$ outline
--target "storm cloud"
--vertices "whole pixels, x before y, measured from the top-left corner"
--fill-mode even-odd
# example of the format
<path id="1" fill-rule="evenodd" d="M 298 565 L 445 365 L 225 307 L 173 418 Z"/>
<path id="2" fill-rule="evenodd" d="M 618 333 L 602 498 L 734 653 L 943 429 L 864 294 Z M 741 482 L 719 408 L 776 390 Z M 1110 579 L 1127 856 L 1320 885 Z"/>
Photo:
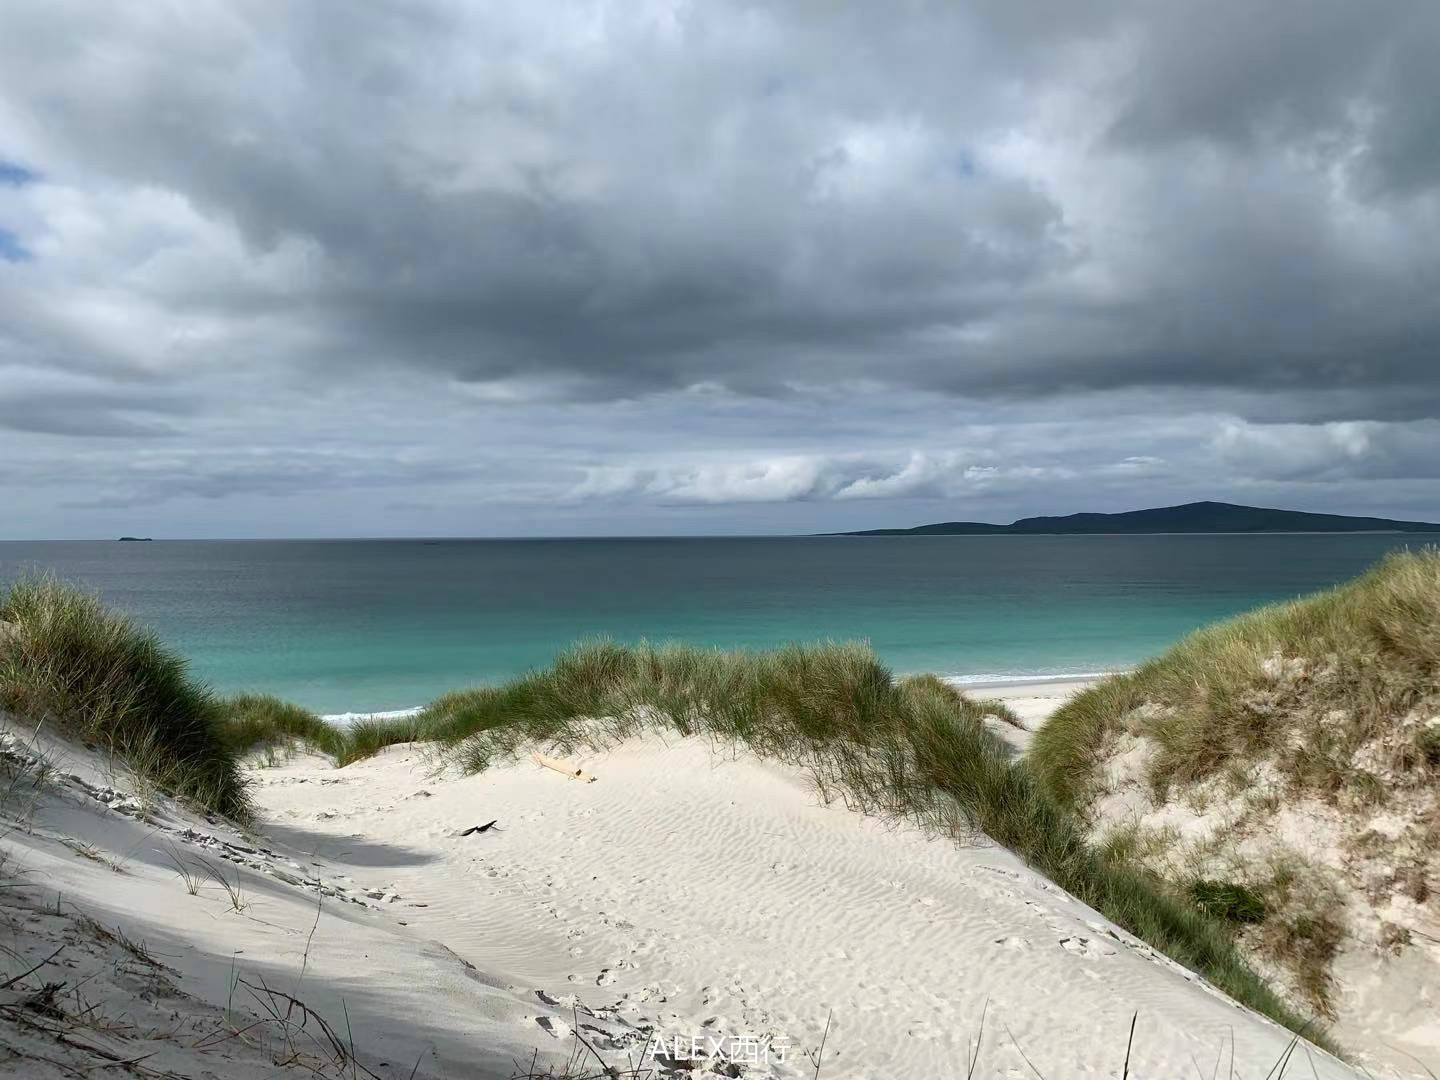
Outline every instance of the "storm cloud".
<path id="1" fill-rule="evenodd" d="M 1440 386 L 1440 8 L 1428 0 L 1180 3 L 655 3 L 95 4 L 15 0 L 0 15 L 0 476 L 15 535 L 107 535 L 143 508 L 148 531 L 211 535 L 808 530 L 1152 505 L 1198 497 L 1434 517 Z"/>

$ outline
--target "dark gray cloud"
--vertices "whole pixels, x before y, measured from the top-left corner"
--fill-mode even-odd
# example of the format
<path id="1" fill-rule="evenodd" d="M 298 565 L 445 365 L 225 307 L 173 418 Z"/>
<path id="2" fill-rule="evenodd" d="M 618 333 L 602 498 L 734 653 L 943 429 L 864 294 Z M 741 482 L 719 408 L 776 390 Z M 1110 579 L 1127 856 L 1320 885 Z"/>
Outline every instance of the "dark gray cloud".
<path id="1" fill-rule="evenodd" d="M 157 413 L 164 410 L 153 399 L 114 393 L 77 391 L 48 393 L 40 392 L 0 393 L 0 426 L 21 432 L 92 437 L 150 437 L 174 434 L 177 430 Z"/>
<path id="2" fill-rule="evenodd" d="M 1180 3 L 763 4 L 476 5 L 442 1 L 324 8 L 197 2 L 176 10 L 20 0 L 0 13 L 0 425 L 0 450 L 41 469 L 64 438 L 107 444 L 61 472 L 66 499 L 28 495 L 36 519 L 84 529 L 84 515 L 46 514 L 51 503 L 97 503 L 81 489 L 127 441 L 156 437 L 207 457 L 155 457 L 156 474 L 121 482 L 103 500 L 208 505 L 183 521 L 221 523 L 299 491 L 343 501 L 371 486 L 353 461 L 407 454 L 397 483 L 490 508 L 461 531 L 619 524 L 640 513 L 729 513 L 741 523 L 787 502 L 925 514 L 934 502 L 1044 511 L 1090 484 L 1096 497 L 1145 501 L 1279 484 L 1290 501 L 1335 496 L 1414 506 L 1440 402 L 1440 74 L 1440 9 L 1428 0 Z"/>

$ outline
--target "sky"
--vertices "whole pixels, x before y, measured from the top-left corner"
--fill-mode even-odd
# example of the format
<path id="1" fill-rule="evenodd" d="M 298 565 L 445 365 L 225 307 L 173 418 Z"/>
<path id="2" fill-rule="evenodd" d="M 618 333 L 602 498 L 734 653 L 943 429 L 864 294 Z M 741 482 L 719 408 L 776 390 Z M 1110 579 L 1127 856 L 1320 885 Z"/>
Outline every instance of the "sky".
<path id="1" fill-rule="evenodd" d="M 15 538 L 789 533 L 1137 508 L 1205 499 L 1440 521 L 1440 5 L 1431 0 L 1090 0 L 542 3 L 7 0 L 0 10 L 0 536 Z"/>

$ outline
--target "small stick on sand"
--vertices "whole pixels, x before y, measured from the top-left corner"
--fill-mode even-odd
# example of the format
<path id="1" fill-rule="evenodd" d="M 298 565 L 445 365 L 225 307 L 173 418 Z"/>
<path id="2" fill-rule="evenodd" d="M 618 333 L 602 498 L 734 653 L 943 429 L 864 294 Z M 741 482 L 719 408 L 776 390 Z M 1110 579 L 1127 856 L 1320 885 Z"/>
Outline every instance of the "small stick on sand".
<path id="1" fill-rule="evenodd" d="M 564 774 L 572 778 L 586 782 L 594 782 L 598 777 L 583 770 L 565 762 L 534 752 L 531 757 L 536 763 L 544 767 Z"/>

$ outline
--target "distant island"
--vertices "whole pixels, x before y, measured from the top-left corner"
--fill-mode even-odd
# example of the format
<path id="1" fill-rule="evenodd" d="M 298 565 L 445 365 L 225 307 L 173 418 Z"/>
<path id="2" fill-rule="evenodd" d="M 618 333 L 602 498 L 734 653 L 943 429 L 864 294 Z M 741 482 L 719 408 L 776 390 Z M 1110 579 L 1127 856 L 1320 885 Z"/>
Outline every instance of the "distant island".
<path id="1" fill-rule="evenodd" d="M 1174 506 L 1117 513 L 1084 513 L 1024 518 L 1007 525 L 978 522 L 943 522 L 907 528 L 884 528 L 832 534 L 846 536 L 959 535 L 1055 535 L 1070 534 L 1376 532 L 1440 533 L 1440 524 L 1380 518 L 1314 513 L 1255 507 L 1211 501 L 1203 501 Z"/>
<path id="2" fill-rule="evenodd" d="M 119 542 L 149 542 L 154 538 L 148 537 L 122 536 L 118 538 Z"/>

